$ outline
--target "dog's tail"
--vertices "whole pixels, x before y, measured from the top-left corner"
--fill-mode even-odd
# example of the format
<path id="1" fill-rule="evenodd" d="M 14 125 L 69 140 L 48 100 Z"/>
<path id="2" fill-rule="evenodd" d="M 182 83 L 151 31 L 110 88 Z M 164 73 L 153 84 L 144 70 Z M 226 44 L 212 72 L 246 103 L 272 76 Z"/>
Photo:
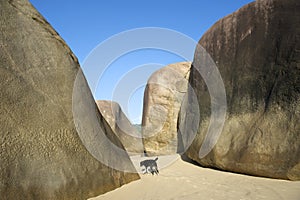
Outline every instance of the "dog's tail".
<path id="1" fill-rule="evenodd" d="M 159 160 L 158 159 L 158 157 L 153 160 L 155 161 Z"/>

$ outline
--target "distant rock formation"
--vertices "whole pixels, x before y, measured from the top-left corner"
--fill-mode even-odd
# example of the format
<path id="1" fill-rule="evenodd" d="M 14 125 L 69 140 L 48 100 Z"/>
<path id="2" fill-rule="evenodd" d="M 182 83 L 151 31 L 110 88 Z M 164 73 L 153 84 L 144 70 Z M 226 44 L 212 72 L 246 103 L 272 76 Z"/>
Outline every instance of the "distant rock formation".
<path id="1" fill-rule="evenodd" d="M 207 125 L 210 119 L 210 97 L 204 82 L 196 69 L 195 62 L 199 62 L 199 55 L 195 55 L 189 81 L 197 95 L 201 112 L 200 124 L 197 136 L 187 153 L 189 157 L 204 166 L 218 168 L 224 170 L 260 176 L 296 180 L 300 180 L 300 72 L 300 23 L 300 4 L 298 0 L 259 0 L 243 7 L 236 12 L 222 19 L 206 32 L 199 42 L 213 58 L 217 65 L 224 81 L 227 97 L 227 117 L 223 131 L 212 151 L 201 160 L 198 155 L 199 150 L 207 131 Z M 193 106 L 191 102 L 181 109 L 188 113 L 192 113 Z M 182 123 L 189 127 L 191 120 L 185 119 Z"/>
<path id="2" fill-rule="evenodd" d="M 133 125 L 131 123 L 124 113 L 123 112 L 119 104 L 115 102 L 102 100 L 97 100 L 96 102 L 99 109 L 101 113 L 108 123 L 116 135 L 117 135 L 121 142 L 124 146 L 126 150 L 130 155 L 137 154 L 141 155 L 144 151 L 144 149 L 142 141 L 141 132 Z"/>
<path id="3" fill-rule="evenodd" d="M 92 157 L 83 145 L 75 128 L 77 122 L 73 121 L 72 104 L 72 97 L 74 81 L 77 75 L 83 77 L 77 59 L 61 38 L 27 0 L 12 0 L 8 1 L 2 0 L 0 6 L 0 113 L 0 199 L 7 199 L 84 199 L 104 193 L 131 181 L 138 179 L 138 173 L 125 173 L 109 168 Z M 89 104 L 90 101 L 94 101 L 84 77 L 80 88 L 87 93 L 80 100 L 82 110 L 88 107 L 97 110 L 96 104 Z M 116 160 L 113 162 L 123 162 L 133 166 L 128 156 L 121 160 Z M 109 128 L 105 128 L 107 135 L 114 135 Z M 98 110 L 95 115 L 102 118 Z M 88 120 L 91 118 L 89 114 L 85 116 Z M 102 154 L 111 153 L 109 149 Z M 87 132 L 94 131 L 90 127 Z M 99 124 L 103 127 L 108 124 Z M 120 144 L 116 137 L 115 142 Z"/>
<path id="4" fill-rule="evenodd" d="M 188 81 L 191 63 L 187 62 L 178 63 L 169 65 L 155 72 L 149 79 L 145 91 L 142 124 L 142 131 L 145 151 L 149 155 L 161 155 L 176 154 L 178 146 L 177 123 L 178 116 L 182 100 L 188 88 Z"/>

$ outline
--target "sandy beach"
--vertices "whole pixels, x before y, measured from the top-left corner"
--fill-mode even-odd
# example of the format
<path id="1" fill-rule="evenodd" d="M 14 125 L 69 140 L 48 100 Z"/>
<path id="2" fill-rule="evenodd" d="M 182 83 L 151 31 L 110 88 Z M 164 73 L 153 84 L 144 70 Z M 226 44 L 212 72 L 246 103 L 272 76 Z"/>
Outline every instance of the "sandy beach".
<path id="1" fill-rule="evenodd" d="M 141 200 L 200 200 L 222 200 L 226 199 L 235 200 L 251 200 L 255 199 L 260 200 L 300 200 L 300 181 L 295 182 L 282 180 L 256 177 L 226 172 L 200 167 L 184 161 L 178 156 L 178 159 L 172 164 L 160 170 L 160 174 L 158 175 L 141 174 L 141 179 L 123 186 L 115 190 L 91 199 L 89 200 L 118 200 L 122 199 Z M 157 166 L 160 166 L 159 161 Z"/>

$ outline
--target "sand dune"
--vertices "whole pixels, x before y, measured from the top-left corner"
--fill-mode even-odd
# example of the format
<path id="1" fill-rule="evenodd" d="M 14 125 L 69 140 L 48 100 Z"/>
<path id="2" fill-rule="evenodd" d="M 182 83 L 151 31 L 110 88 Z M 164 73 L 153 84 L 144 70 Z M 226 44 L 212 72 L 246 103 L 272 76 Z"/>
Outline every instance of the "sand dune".
<path id="1" fill-rule="evenodd" d="M 290 181 L 262 178 L 224 172 L 211 169 L 203 168 L 181 160 L 178 155 L 178 159 L 171 165 L 162 169 L 158 176 L 146 175 L 141 175 L 141 179 L 123 186 L 115 190 L 91 199 L 89 200 L 118 200 L 122 199 L 139 200 L 197 200 L 201 199 L 208 200 L 221 200 L 225 199 L 234 200 L 251 200 L 255 199 L 262 200 L 300 200 L 300 181 L 294 182 Z M 157 166 L 160 166 L 159 161 Z"/>

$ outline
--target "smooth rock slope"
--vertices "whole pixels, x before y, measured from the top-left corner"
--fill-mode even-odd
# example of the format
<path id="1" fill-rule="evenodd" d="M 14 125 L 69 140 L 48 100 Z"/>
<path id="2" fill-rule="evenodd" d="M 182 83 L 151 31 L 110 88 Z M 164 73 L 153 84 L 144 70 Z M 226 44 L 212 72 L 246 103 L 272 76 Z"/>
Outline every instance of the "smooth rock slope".
<path id="1" fill-rule="evenodd" d="M 88 108 L 92 108 L 99 119 L 103 118 L 98 111 L 96 104 L 89 104 L 93 99 L 79 66 L 77 59 L 65 43 L 45 20 L 32 6 L 27 0 L 0 0 L 0 7 L 0 115 L 0 199 L 7 199 L 80 199 L 84 199 L 104 193 L 131 181 L 138 179 L 138 175 L 134 173 L 129 174 L 114 170 L 104 165 L 91 156 L 82 143 L 75 127 L 80 127 L 79 121 L 74 123 L 72 109 L 72 98 L 74 81 L 77 75 L 82 78 L 78 85 L 85 94 L 75 102 L 80 104 L 79 111 Z M 109 136 L 114 134 L 106 123 L 100 124 Z M 116 162 L 132 164 L 128 156 L 120 160 L 111 159 Z M 92 121 L 90 113 L 84 116 L 88 121 Z M 93 132 L 93 127 L 89 127 L 85 132 Z M 112 150 L 108 149 L 102 154 L 110 154 Z M 115 143 L 120 143 L 115 136 Z"/>
<path id="2" fill-rule="evenodd" d="M 142 124 L 143 141 L 145 150 L 148 155 L 165 155 L 177 153 L 178 149 L 177 121 L 181 103 L 188 87 L 188 81 L 191 64 L 192 63 L 186 62 L 171 64 L 159 70 L 152 74 L 147 83 L 144 95 L 144 102 Z"/>
<path id="3" fill-rule="evenodd" d="M 96 102 L 99 109 L 101 113 L 108 123 L 116 135 L 124 146 L 127 152 L 132 155 L 135 154 L 143 154 L 144 150 L 143 145 L 141 133 L 136 127 L 134 127 L 126 116 L 123 112 L 119 104 L 115 102 L 103 100 L 97 100 Z"/>
<path id="4" fill-rule="evenodd" d="M 196 69 L 199 65 L 201 56 L 196 54 L 191 71 L 189 82 L 196 92 L 199 102 L 191 102 L 182 108 L 184 112 L 192 114 L 195 105 L 199 105 L 201 112 L 201 119 L 196 138 L 187 153 L 189 157 L 204 166 L 218 168 L 224 170 L 260 176 L 296 180 L 300 180 L 300 65 L 300 36 L 300 3 L 296 0 L 259 0 L 243 7 L 237 11 L 219 21 L 205 33 L 199 42 L 213 58 L 219 69 L 225 85 L 227 100 L 227 115 L 224 128 L 213 150 L 206 156 L 200 159 L 198 153 L 206 134 L 210 117 L 210 106 L 211 100 L 204 82 Z M 188 128 L 192 122 L 188 119 L 180 121 Z"/>

